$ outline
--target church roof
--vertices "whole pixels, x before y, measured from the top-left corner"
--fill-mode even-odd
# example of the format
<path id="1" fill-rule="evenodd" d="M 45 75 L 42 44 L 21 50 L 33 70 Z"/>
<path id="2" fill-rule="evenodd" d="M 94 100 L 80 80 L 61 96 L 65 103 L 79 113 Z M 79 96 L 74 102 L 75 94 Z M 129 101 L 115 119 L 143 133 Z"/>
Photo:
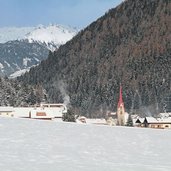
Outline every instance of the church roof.
<path id="1" fill-rule="evenodd" d="M 124 105 L 123 99 L 122 96 L 122 86 L 120 86 L 120 91 L 119 96 L 118 107 L 121 107 L 119 106 Z"/>

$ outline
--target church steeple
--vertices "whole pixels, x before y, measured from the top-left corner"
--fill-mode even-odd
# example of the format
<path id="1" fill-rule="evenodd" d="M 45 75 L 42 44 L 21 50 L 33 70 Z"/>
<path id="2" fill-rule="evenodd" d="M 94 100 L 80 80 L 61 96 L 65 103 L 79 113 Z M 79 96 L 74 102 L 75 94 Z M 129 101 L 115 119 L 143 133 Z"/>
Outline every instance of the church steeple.
<path id="1" fill-rule="evenodd" d="M 124 106 L 122 95 L 122 86 L 120 84 L 120 90 L 119 97 L 118 106 L 119 108 L 122 104 Z"/>
<path id="2" fill-rule="evenodd" d="M 122 86 L 120 85 L 119 102 L 118 100 L 117 113 L 118 125 L 123 125 L 121 126 L 125 125 L 125 111 L 124 104 L 122 96 Z"/>

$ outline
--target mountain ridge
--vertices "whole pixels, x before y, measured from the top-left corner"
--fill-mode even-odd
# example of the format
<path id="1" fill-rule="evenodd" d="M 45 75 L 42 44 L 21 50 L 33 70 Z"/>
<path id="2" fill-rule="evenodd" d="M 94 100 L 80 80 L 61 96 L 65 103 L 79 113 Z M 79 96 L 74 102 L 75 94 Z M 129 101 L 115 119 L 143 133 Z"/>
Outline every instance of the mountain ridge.
<path id="1" fill-rule="evenodd" d="M 63 32 L 67 32 L 72 34 L 70 35 L 68 35 L 73 37 L 78 31 L 78 29 L 74 27 L 66 26 L 58 24 L 50 24 L 46 26 L 47 25 L 41 25 L 40 23 L 40 25 L 33 27 L 35 26 L 29 27 L 1 27 L 0 30 L 0 43 L 5 43 L 9 41 L 22 40 L 29 39 L 27 40 L 39 41 L 42 43 L 47 42 L 45 43 L 49 43 L 54 41 L 50 39 L 49 38 L 48 36 L 48 40 L 44 39 L 38 40 L 40 39 L 33 39 L 38 35 L 34 35 L 36 31 L 36 34 L 46 34 L 49 32 L 51 32 L 51 34 L 55 34 L 53 35 L 56 39 L 56 40 L 58 39 L 57 35 L 55 35 L 56 33 L 54 33 L 55 31 L 58 32 L 57 34 L 61 34 Z M 67 40 L 67 38 L 64 39 L 62 43 L 67 43 L 65 42 L 72 38 L 70 36 Z M 58 35 L 60 36 L 62 35 Z"/>

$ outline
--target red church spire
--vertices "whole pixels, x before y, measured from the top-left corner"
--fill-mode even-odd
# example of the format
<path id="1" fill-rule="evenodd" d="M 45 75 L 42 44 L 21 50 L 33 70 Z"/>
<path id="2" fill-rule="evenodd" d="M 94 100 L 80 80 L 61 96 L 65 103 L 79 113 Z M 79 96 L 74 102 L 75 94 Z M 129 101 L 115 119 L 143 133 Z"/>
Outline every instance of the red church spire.
<path id="1" fill-rule="evenodd" d="M 125 113 L 124 104 L 122 96 L 122 86 L 120 85 L 119 102 L 118 100 L 117 114 L 118 124 L 119 125 L 123 125 L 121 126 L 125 125 Z"/>
<path id="2" fill-rule="evenodd" d="M 123 108 L 124 106 L 122 95 L 122 86 L 120 84 L 120 91 L 118 104 L 118 108 L 122 106 Z"/>

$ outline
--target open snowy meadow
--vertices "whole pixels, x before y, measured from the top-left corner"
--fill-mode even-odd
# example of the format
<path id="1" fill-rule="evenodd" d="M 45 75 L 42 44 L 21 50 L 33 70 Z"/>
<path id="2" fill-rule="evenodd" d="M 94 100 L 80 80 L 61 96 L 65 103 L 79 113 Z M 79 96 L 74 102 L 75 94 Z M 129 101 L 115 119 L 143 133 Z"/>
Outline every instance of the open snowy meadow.
<path id="1" fill-rule="evenodd" d="M 70 123 L 60 123 L 52 121 L 31 120 L 27 119 L 7 118 L 0 118 L 0 171 L 171 171 L 171 130 L 143 129 L 145 128 L 112 127 L 108 126 L 89 125 Z"/>

